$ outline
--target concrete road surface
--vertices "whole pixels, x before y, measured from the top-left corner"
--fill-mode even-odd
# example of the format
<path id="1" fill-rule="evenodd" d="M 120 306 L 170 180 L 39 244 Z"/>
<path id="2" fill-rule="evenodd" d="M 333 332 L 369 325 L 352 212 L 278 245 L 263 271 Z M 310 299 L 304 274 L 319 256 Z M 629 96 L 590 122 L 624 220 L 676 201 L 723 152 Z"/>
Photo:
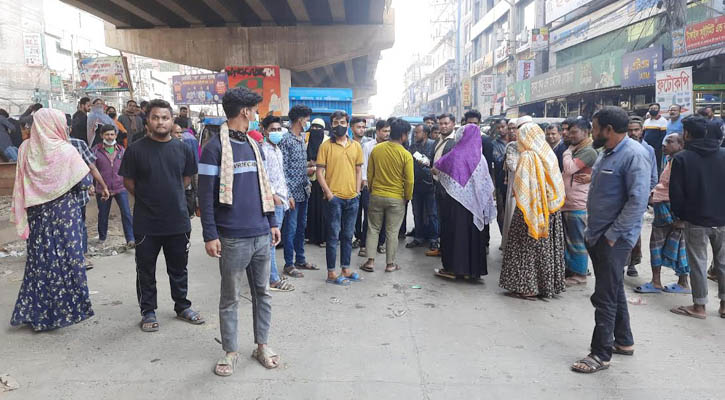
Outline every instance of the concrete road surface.
<path id="1" fill-rule="evenodd" d="M 253 348 L 250 302 L 242 300 L 240 340 L 243 356 L 233 377 L 221 378 L 212 373 L 213 364 L 222 355 L 218 318 L 219 273 L 217 261 L 205 256 L 199 223 L 195 218 L 189 266 L 190 299 L 208 322 L 196 327 L 175 319 L 162 255 L 158 270 L 160 332 L 144 333 L 137 327 L 140 317 L 135 294 L 135 269 L 133 252 L 94 260 L 96 267 L 87 273 L 96 317 L 74 326 L 46 333 L 33 333 L 29 328 L 11 328 L 8 324 L 22 276 L 23 262 L 0 258 L 0 374 L 9 374 L 20 382 L 20 389 L 0 394 L 5 399 L 494 399 L 723 399 L 722 383 L 725 370 L 725 319 L 717 318 L 716 288 L 711 284 L 709 316 L 703 321 L 674 315 L 668 311 L 673 306 L 691 303 L 690 295 L 661 294 L 645 296 L 645 305 L 629 305 L 637 350 L 634 357 L 615 356 L 610 369 L 590 376 L 571 373 L 570 364 L 587 353 L 593 325 L 593 309 L 589 300 L 594 280 L 584 287 L 571 288 L 557 299 L 532 302 L 506 298 L 497 284 L 501 261 L 498 230 L 493 225 L 488 275 L 481 284 L 443 280 L 432 275 L 440 259 L 424 257 L 424 249 L 405 249 L 401 241 L 399 253 L 400 272 L 383 273 L 384 256 L 379 256 L 378 272 L 363 273 L 364 281 L 345 288 L 325 283 L 324 249 L 307 245 L 307 257 L 324 270 L 306 272 L 303 279 L 292 279 L 297 290 L 291 293 L 273 293 L 273 321 L 269 345 L 282 356 L 281 367 L 268 371 L 249 357 Z M 628 296 L 637 296 L 630 290 L 650 278 L 647 253 L 638 279 L 626 278 Z M 666 284 L 676 278 L 668 269 L 663 277 Z M 354 266 L 364 262 L 353 253 Z M 648 243 L 649 229 L 643 236 Z"/>

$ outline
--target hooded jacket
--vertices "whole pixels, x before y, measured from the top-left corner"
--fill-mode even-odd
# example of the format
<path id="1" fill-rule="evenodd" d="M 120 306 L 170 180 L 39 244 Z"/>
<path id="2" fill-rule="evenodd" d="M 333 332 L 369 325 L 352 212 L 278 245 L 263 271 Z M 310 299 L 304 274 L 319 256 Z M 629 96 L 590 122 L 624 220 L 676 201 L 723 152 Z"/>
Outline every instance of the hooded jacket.
<path id="1" fill-rule="evenodd" d="M 725 198 L 725 149 L 721 148 L 716 132 L 708 124 L 708 130 L 705 138 L 699 138 L 685 143 L 685 150 L 678 153 L 673 157 L 669 191 L 672 212 L 680 219 L 699 226 L 712 227 L 725 226 L 725 212 L 722 208 L 722 203 Z"/>

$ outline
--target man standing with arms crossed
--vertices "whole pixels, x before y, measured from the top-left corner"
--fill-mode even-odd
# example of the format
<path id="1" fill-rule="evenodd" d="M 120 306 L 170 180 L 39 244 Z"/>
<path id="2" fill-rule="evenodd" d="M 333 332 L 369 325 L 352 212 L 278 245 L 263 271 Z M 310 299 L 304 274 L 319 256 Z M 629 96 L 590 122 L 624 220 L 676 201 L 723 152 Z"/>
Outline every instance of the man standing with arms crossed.
<path id="1" fill-rule="evenodd" d="M 205 322 L 199 313 L 191 310 L 191 302 L 187 299 L 188 283 L 187 261 L 190 244 L 189 237 L 191 229 L 184 189 L 190 184 L 192 176 L 198 172 L 193 151 L 181 141 L 172 139 L 173 120 L 172 109 L 168 102 L 158 99 L 150 102 L 148 120 L 149 134 L 127 149 L 118 174 L 124 177 L 124 186 L 135 198 L 133 218 L 133 227 L 136 243 L 137 296 L 142 316 L 141 329 L 145 332 L 158 331 L 159 325 L 156 318 L 157 298 L 155 273 L 158 254 L 163 249 L 177 317 L 193 324 L 201 324 Z"/>
<path id="2" fill-rule="evenodd" d="M 594 294 L 590 297 L 595 310 L 595 326 L 589 355 L 570 366 L 575 372 L 592 373 L 608 368 L 612 353 L 632 356 L 634 342 L 630 326 L 626 295 L 623 284 L 623 266 L 640 234 L 643 215 L 647 206 L 650 188 L 650 166 L 647 153 L 643 147 L 627 136 L 628 114 L 620 107 L 606 106 L 594 114 L 592 126 L 593 148 L 604 148 L 594 165 L 587 203 L 588 220 L 585 235 L 587 249 L 592 260 L 596 280 Z"/>
<path id="3" fill-rule="evenodd" d="M 207 254 L 220 260 L 219 265 L 221 280 L 219 311 L 222 345 L 225 355 L 216 363 L 214 373 L 221 376 L 231 376 L 238 358 L 238 309 L 243 273 L 246 273 L 251 295 L 254 337 L 257 346 L 252 354 L 264 367 L 270 369 L 279 366 L 280 357 L 266 345 L 271 318 L 271 296 L 269 292 L 270 264 L 270 246 L 276 246 L 281 236 L 275 216 L 274 192 L 268 179 L 261 150 L 255 141 L 248 138 L 249 121 L 254 120 L 261 97 L 245 88 L 235 88 L 226 92 L 221 102 L 228 121 L 221 126 L 219 135 L 211 139 L 203 149 L 199 167 L 199 194 L 204 241 Z"/>
<path id="4" fill-rule="evenodd" d="M 361 279 L 358 273 L 350 271 L 350 266 L 352 247 L 352 239 L 359 203 L 359 196 L 362 180 L 363 153 L 360 144 L 350 139 L 347 135 L 347 124 L 341 124 L 340 119 L 347 116 L 337 116 L 336 112 L 331 118 L 334 126 L 331 130 L 332 136 L 330 140 L 324 142 L 320 147 L 317 158 L 317 179 L 323 191 L 326 202 L 327 246 L 326 245 L 327 282 L 344 286 Z M 342 274 L 338 276 L 335 271 L 336 267 L 336 257 L 338 242 L 340 246 L 340 259 Z"/>

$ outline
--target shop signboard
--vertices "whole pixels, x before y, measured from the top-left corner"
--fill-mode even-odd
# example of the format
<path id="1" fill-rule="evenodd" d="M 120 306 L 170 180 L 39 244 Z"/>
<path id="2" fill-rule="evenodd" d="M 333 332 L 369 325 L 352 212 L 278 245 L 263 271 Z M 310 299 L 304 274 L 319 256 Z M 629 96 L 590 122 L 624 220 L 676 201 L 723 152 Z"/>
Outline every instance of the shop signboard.
<path id="1" fill-rule="evenodd" d="M 622 72 L 621 87 L 629 87 L 651 85 L 655 84 L 655 72 L 662 70 L 663 53 L 662 46 L 660 45 L 622 55 Z"/>
<path id="2" fill-rule="evenodd" d="M 51 92 L 55 94 L 59 94 L 62 93 L 62 80 L 60 76 L 55 74 L 51 74 L 50 77 L 50 82 Z"/>
<path id="3" fill-rule="evenodd" d="M 461 96 L 462 102 L 463 107 L 471 107 L 472 105 L 471 80 L 469 79 L 465 79 L 462 83 L 462 92 Z"/>
<path id="4" fill-rule="evenodd" d="M 672 105 L 676 104 L 681 106 L 681 115 L 685 116 L 693 114 L 693 85 L 692 66 L 687 67 L 656 72 L 656 82 L 655 86 L 656 94 L 656 102 L 661 105 L 661 109 L 666 110 Z"/>
<path id="5" fill-rule="evenodd" d="M 534 76 L 534 66 L 535 60 L 519 60 L 517 70 L 517 81 L 521 81 L 524 80 L 529 79 Z"/>
<path id="6" fill-rule="evenodd" d="M 502 62 L 506 60 L 506 59 L 510 53 L 508 44 L 509 43 L 505 42 L 504 43 L 495 49 L 494 56 L 494 65 L 497 65 Z"/>
<path id="7" fill-rule="evenodd" d="M 619 50 L 614 52 L 594 57 L 580 63 L 569 65 L 541 75 L 536 76 L 531 79 L 531 101 L 534 101 L 581 92 L 618 86 L 621 82 L 622 68 L 621 60 L 624 50 Z"/>
<path id="8" fill-rule="evenodd" d="M 685 32 L 686 49 L 689 54 L 725 45 L 725 14 L 717 17 L 709 19 L 699 23 L 688 25 Z"/>
<path id="9" fill-rule="evenodd" d="M 591 1 L 589 0 L 546 0 L 545 5 L 545 18 L 546 24 L 558 19 L 576 9 L 585 5 Z"/>
<path id="10" fill-rule="evenodd" d="M 479 78 L 480 86 L 480 92 L 486 95 L 491 95 L 495 93 L 495 83 L 493 75 L 481 75 Z"/>
<path id="11" fill-rule="evenodd" d="M 646 2 L 639 3 L 629 0 L 620 0 L 551 31 L 549 41 L 550 51 L 557 52 L 561 50 L 584 42 L 607 33 L 655 16 L 666 11 L 666 6 L 658 9 L 656 1 L 652 3 Z"/>
<path id="12" fill-rule="evenodd" d="M 79 59 L 78 64 L 78 69 L 80 77 L 80 87 L 86 91 L 129 91 L 129 82 L 127 65 L 124 57 L 118 56 L 110 56 L 108 57 L 86 58 Z"/>
<path id="13" fill-rule="evenodd" d="M 25 65 L 30 66 L 43 66 L 42 39 L 40 33 L 23 33 L 23 39 L 24 53 Z"/>
<path id="14" fill-rule="evenodd" d="M 172 84 L 174 96 L 174 102 L 177 104 L 195 105 L 212 104 L 219 104 L 228 87 L 227 75 L 224 71 L 220 73 L 201 74 L 189 75 L 180 75 L 172 76 Z"/>
<path id="15" fill-rule="evenodd" d="M 260 116 L 266 116 L 271 110 L 275 116 L 281 116 L 282 108 L 280 73 L 280 67 L 270 65 L 266 66 L 227 66 L 225 69 L 227 75 L 229 88 L 244 87 L 262 96 L 264 100 L 260 103 L 258 111 Z"/>
<path id="16" fill-rule="evenodd" d="M 532 51 L 546 51 L 548 47 L 549 43 L 549 31 L 547 27 L 532 29 L 531 48 Z"/>
<path id="17" fill-rule="evenodd" d="M 531 101 L 531 80 L 525 80 L 516 82 L 508 86 L 506 90 L 507 98 L 507 103 L 510 105 L 516 105 L 523 104 L 527 103 Z"/>
<path id="18" fill-rule="evenodd" d="M 672 45 L 672 56 L 677 57 L 687 55 L 687 52 L 685 36 L 685 28 L 682 28 L 671 31 Z"/>

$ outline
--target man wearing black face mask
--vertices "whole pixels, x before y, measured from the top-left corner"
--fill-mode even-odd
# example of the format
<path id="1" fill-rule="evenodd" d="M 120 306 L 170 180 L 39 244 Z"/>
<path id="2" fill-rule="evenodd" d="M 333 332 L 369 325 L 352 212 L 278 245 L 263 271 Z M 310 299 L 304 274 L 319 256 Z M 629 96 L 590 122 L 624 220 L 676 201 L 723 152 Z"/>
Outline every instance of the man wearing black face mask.
<path id="1" fill-rule="evenodd" d="M 117 138 L 117 142 L 122 144 L 126 149 L 127 145 L 126 141 L 127 139 L 127 132 L 124 126 L 119 122 L 117 118 L 118 116 L 115 107 L 109 106 L 106 110 L 106 114 L 112 119 L 117 129 L 118 133 Z"/>
<path id="2" fill-rule="evenodd" d="M 655 151 L 655 155 L 657 160 L 657 166 L 658 170 L 657 177 L 662 173 L 662 143 L 667 131 L 667 120 L 660 115 L 660 105 L 657 103 L 652 103 L 649 107 L 648 118 L 644 121 L 643 129 L 644 141 L 648 143 Z"/>
<path id="3" fill-rule="evenodd" d="M 332 132 L 333 137 L 321 145 L 316 159 L 317 166 L 316 175 L 323 192 L 326 202 L 327 244 L 326 249 L 327 275 L 327 282 L 339 285 L 349 285 L 351 281 L 360 281 L 359 273 L 350 271 L 352 246 L 352 239 L 359 203 L 359 194 L 361 189 L 362 177 L 363 151 L 359 143 L 350 139 L 347 134 L 347 124 L 333 124 Z M 342 272 L 339 276 L 335 273 L 338 242 L 340 246 L 340 263 Z"/>

